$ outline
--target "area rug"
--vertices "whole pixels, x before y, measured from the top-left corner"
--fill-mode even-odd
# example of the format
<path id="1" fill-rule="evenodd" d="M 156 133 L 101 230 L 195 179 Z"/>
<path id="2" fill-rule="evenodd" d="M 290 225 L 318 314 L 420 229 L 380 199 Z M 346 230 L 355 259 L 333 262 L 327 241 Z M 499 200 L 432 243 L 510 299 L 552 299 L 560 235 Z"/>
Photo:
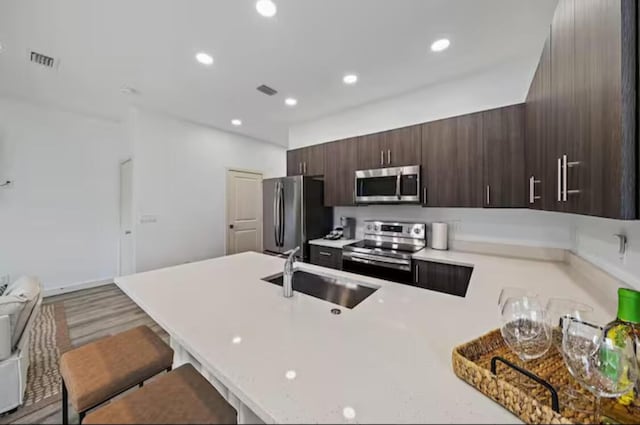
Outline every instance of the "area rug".
<path id="1" fill-rule="evenodd" d="M 59 371 L 59 361 L 60 355 L 71 348 L 69 333 L 63 302 L 51 304 L 43 304 L 34 324 L 30 338 L 30 365 L 28 370 L 27 385 L 24 404 L 14 413 L 0 417 L 0 423 L 10 423 L 50 404 L 61 400 L 61 377 Z"/>

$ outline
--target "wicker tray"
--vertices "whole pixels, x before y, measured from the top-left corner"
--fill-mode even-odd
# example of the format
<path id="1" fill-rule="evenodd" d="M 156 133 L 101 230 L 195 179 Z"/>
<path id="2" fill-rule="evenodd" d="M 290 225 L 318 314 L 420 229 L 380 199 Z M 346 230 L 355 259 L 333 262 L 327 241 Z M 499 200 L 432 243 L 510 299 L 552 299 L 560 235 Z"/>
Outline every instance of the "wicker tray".
<path id="1" fill-rule="evenodd" d="M 527 423 L 547 423 L 556 424 L 593 423 L 593 397 L 577 383 L 569 373 L 560 354 L 552 347 L 546 355 L 539 359 L 526 362 L 526 369 L 544 380 L 560 393 L 559 412 L 552 410 L 552 393 L 542 385 L 536 383 L 534 389 L 523 389 L 519 383 L 528 379 L 510 367 L 501 362 L 496 362 L 496 375 L 491 372 L 491 360 L 497 356 L 517 365 L 521 363 L 506 345 L 499 330 L 494 330 L 484 336 L 455 348 L 452 355 L 453 368 L 456 375 L 501 405 Z M 618 423 L 640 423 L 640 406 L 624 406 L 611 399 L 602 399 L 602 414 Z M 565 405 L 561 390 L 569 385 L 584 395 L 576 405 L 577 410 L 570 409 Z"/>

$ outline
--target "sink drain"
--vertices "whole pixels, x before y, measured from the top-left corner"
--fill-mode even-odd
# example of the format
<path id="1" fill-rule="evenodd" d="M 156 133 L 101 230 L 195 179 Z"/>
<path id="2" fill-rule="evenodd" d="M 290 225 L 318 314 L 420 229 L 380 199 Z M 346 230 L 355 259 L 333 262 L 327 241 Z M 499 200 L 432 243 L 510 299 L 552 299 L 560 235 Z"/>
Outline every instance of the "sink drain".
<path id="1" fill-rule="evenodd" d="M 331 313 L 335 315 L 339 315 L 341 314 L 341 310 L 337 308 L 335 308 L 331 310 Z"/>

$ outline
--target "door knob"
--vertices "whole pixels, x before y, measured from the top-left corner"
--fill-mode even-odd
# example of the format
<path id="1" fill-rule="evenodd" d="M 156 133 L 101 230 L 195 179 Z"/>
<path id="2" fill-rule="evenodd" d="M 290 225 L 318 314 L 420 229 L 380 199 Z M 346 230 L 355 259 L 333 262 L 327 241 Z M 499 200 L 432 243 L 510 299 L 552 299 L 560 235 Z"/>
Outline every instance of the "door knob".
<path id="1" fill-rule="evenodd" d="M 234 225 L 232 224 L 230 224 L 229 227 L 230 229 L 234 229 Z"/>
<path id="2" fill-rule="evenodd" d="M 128 231 L 125 231 L 125 235 L 130 235 L 132 232 L 130 230 L 126 230 Z"/>

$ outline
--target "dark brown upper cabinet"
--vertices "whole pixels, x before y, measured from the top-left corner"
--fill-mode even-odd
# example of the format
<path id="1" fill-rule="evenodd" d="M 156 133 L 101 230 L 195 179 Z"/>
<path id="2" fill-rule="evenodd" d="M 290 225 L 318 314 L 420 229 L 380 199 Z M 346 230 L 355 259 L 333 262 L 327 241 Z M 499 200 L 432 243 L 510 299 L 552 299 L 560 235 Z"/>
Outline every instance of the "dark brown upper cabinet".
<path id="1" fill-rule="evenodd" d="M 541 176 L 534 208 L 620 219 L 637 219 L 638 182 L 637 177 L 638 155 L 637 128 L 637 96 L 636 77 L 638 64 L 636 4 L 634 0 L 560 0 L 551 25 L 551 33 L 542 56 L 527 99 L 527 120 L 534 120 L 534 124 L 527 121 L 527 159 L 529 174 L 537 173 Z"/>
<path id="2" fill-rule="evenodd" d="M 358 166 L 358 160 L 359 138 L 354 138 L 328 143 L 325 146 L 325 162 L 324 178 L 325 186 L 324 191 L 325 201 L 324 199 L 325 206 L 331 207 L 336 206 L 347 206 L 354 205 L 355 172 Z"/>
<path id="3" fill-rule="evenodd" d="M 423 205 L 430 207 L 483 207 L 484 203 L 483 178 L 483 146 L 482 113 L 476 113 L 432 122 L 423 124 L 421 132 L 422 142 L 422 165 Z"/>
<path id="4" fill-rule="evenodd" d="M 369 169 L 404 166 L 411 165 L 419 165 L 421 158 L 421 125 L 416 125 L 368 135 L 360 137 L 359 143 L 359 156 L 358 169 Z"/>
<path id="5" fill-rule="evenodd" d="M 386 158 L 384 150 L 383 133 L 377 133 L 359 137 L 356 142 L 358 146 L 358 158 L 357 169 L 362 170 L 369 169 L 382 168 L 386 166 Z"/>
<path id="6" fill-rule="evenodd" d="M 529 208 L 543 210 L 554 210 L 556 201 L 556 194 L 554 190 L 556 168 L 553 158 L 555 154 L 555 148 L 551 143 L 551 92 L 551 44 L 549 36 L 544 45 L 541 58 L 534 75 L 526 101 L 525 151 L 526 161 L 526 203 Z M 547 158 L 548 152 L 552 152 L 551 156 Z"/>
<path id="7" fill-rule="evenodd" d="M 287 176 L 303 175 L 302 162 L 303 164 L 302 153 L 302 149 L 297 149 L 293 150 L 287 150 Z"/>
<path id="8" fill-rule="evenodd" d="M 484 179 L 485 193 L 484 206 L 491 208 L 521 208 L 525 206 L 525 147 L 524 104 L 520 104 L 483 112 L 482 118 L 484 153 Z"/>
<path id="9" fill-rule="evenodd" d="M 325 144 L 315 145 L 309 147 L 291 150 L 287 151 L 287 176 L 303 175 L 308 176 L 320 176 L 324 174 L 324 150 Z"/>

